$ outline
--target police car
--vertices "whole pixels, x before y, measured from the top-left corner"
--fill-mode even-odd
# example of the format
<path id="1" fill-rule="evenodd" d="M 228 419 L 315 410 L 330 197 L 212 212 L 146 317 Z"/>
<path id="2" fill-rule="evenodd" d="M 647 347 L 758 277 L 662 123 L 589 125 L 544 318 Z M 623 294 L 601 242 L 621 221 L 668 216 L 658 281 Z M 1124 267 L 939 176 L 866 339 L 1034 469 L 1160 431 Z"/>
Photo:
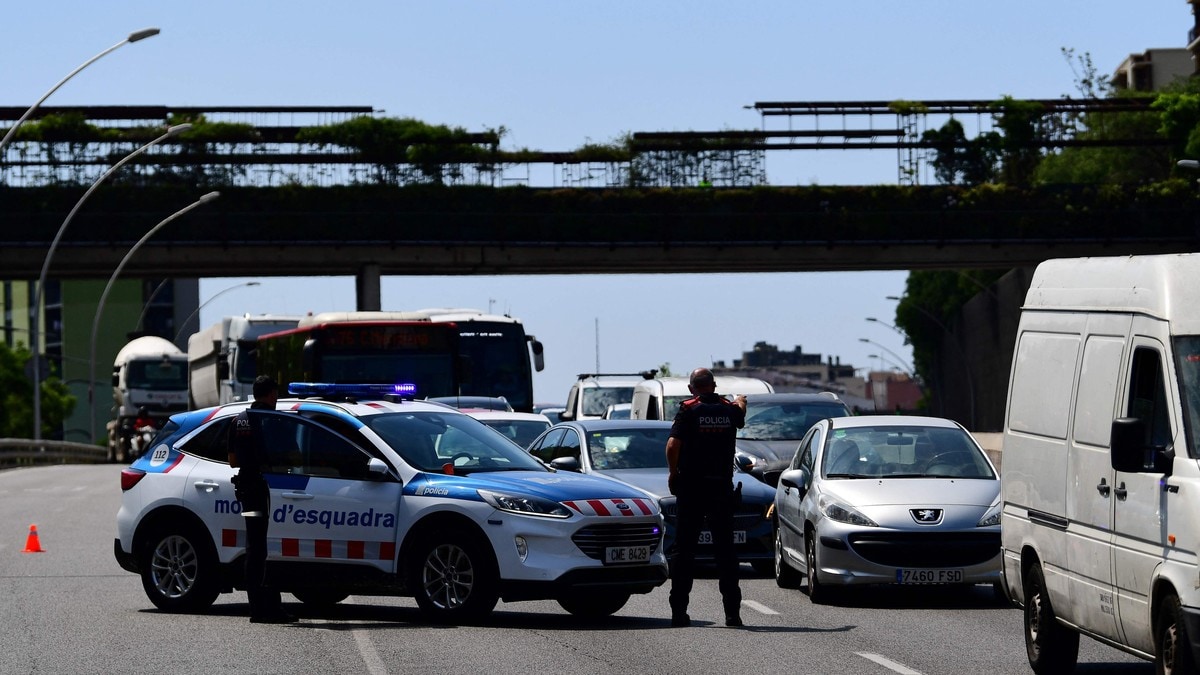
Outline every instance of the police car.
<path id="1" fill-rule="evenodd" d="M 307 604 L 327 607 L 353 594 L 413 596 L 425 615 L 450 623 L 488 614 L 498 601 L 554 599 L 571 614 L 596 617 L 617 612 L 634 593 L 647 593 L 667 580 L 667 566 L 663 551 L 663 519 L 656 500 L 641 490 L 608 480 L 551 469 L 466 414 L 440 404 L 412 400 L 409 395 L 380 394 L 378 386 L 293 384 L 274 412 L 264 411 L 263 431 L 270 459 L 271 508 L 268 535 L 268 576 L 274 585 Z M 146 453 L 121 472 L 122 499 L 113 551 L 122 569 L 139 574 L 150 601 L 164 611 L 198 611 L 210 606 L 220 593 L 243 588 L 245 528 L 231 480 L 237 471 L 228 465 L 228 428 L 246 402 L 173 415 Z"/>

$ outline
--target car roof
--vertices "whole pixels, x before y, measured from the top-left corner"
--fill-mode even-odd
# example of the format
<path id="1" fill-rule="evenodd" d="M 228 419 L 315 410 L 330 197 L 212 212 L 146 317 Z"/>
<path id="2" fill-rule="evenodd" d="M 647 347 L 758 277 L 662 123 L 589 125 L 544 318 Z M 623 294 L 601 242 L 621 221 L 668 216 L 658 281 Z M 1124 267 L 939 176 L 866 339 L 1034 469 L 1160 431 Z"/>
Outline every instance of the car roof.
<path id="1" fill-rule="evenodd" d="M 832 402 L 845 403 L 835 393 L 831 392 L 810 393 L 789 392 L 785 393 L 755 393 L 746 395 L 748 401 L 763 402 L 821 402 L 828 403 Z"/>
<path id="2" fill-rule="evenodd" d="M 580 428 L 586 431 L 602 431 L 623 428 L 632 428 L 643 427 L 647 428 L 662 427 L 669 427 L 674 423 L 670 421 L 654 420 L 606 419 L 587 419 L 583 420 L 565 421 L 554 425 L 558 427 L 572 426 Z"/>
<path id="3" fill-rule="evenodd" d="M 466 412 L 469 416 L 482 421 L 486 420 L 531 421 L 540 422 L 549 425 L 549 419 L 542 414 L 538 413 L 532 413 L 490 410 L 471 410 Z"/>
<path id="4" fill-rule="evenodd" d="M 892 415 L 866 415 L 829 418 L 831 429 L 845 429 L 867 427 L 908 427 L 915 426 L 957 429 L 963 429 L 960 425 L 952 420 L 944 418 L 925 416 Z"/>

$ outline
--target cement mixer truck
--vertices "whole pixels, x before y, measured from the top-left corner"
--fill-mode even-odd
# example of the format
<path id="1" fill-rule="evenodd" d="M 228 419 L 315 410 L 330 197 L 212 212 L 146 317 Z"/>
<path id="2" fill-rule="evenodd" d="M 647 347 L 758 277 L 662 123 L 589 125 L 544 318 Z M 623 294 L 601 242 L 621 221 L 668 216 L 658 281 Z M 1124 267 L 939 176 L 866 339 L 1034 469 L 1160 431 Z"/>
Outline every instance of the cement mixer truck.
<path id="1" fill-rule="evenodd" d="M 161 337 L 145 336 L 130 341 L 118 353 L 114 361 L 112 373 L 113 397 L 112 417 L 107 424 L 108 436 L 108 457 L 110 461 L 129 461 L 140 451 L 145 451 L 145 445 L 134 443 L 139 410 L 147 414 L 154 427 L 160 427 L 170 415 L 187 409 L 188 388 L 186 355 L 171 342 Z"/>

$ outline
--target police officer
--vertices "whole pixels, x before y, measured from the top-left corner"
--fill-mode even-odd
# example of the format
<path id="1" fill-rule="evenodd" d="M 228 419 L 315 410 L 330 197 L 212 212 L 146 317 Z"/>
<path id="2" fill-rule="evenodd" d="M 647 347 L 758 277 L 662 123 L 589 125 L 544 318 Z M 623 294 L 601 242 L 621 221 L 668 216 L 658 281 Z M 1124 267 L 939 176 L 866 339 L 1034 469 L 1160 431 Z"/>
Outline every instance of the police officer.
<path id="1" fill-rule="evenodd" d="M 715 377 L 707 368 L 698 368 L 690 374 L 689 389 L 693 397 L 683 402 L 675 418 L 666 447 L 670 492 L 677 497 L 676 557 L 672 563 L 670 601 L 673 627 L 683 627 L 691 625 L 687 609 L 694 578 L 695 551 L 705 519 L 711 532 L 725 616 L 725 626 L 743 626 L 740 616 L 741 593 L 738 584 L 738 564 L 733 541 L 733 515 L 739 495 L 732 488 L 736 430 L 744 426 L 746 406 L 745 396 L 738 395 L 733 402 L 715 393 Z"/>
<path id="2" fill-rule="evenodd" d="M 275 410 L 278 394 L 277 383 L 268 376 L 258 376 L 253 384 L 254 401 L 248 410 L 242 411 L 235 419 L 230 440 L 229 462 L 231 467 L 239 468 L 238 474 L 234 477 L 235 495 L 241 504 L 246 526 L 245 578 L 250 608 L 250 622 L 255 623 L 284 623 L 295 621 L 294 617 L 282 610 L 280 591 L 268 587 L 265 577 L 265 563 L 267 555 L 267 531 L 270 508 L 269 488 L 263 474 L 270 464 L 262 429 L 263 415 L 254 411 Z"/>

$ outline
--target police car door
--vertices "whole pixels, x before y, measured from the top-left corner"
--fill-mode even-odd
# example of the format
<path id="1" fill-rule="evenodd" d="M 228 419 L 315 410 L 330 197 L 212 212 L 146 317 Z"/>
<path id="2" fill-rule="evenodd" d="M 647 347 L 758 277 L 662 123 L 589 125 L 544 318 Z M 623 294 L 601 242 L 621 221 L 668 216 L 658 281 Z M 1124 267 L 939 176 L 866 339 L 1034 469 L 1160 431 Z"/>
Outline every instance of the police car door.
<path id="1" fill-rule="evenodd" d="M 272 413 L 262 426 L 272 470 L 267 476 L 271 491 L 271 510 L 268 531 L 268 559 L 290 562 L 323 562 L 369 565 L 386 572 L 395 571 L 397 513 L 402 485 L 392 475 L 368 474 L 367 465 L 370 455 L 353 442 L 322 424 L 292 414 Z"/>

